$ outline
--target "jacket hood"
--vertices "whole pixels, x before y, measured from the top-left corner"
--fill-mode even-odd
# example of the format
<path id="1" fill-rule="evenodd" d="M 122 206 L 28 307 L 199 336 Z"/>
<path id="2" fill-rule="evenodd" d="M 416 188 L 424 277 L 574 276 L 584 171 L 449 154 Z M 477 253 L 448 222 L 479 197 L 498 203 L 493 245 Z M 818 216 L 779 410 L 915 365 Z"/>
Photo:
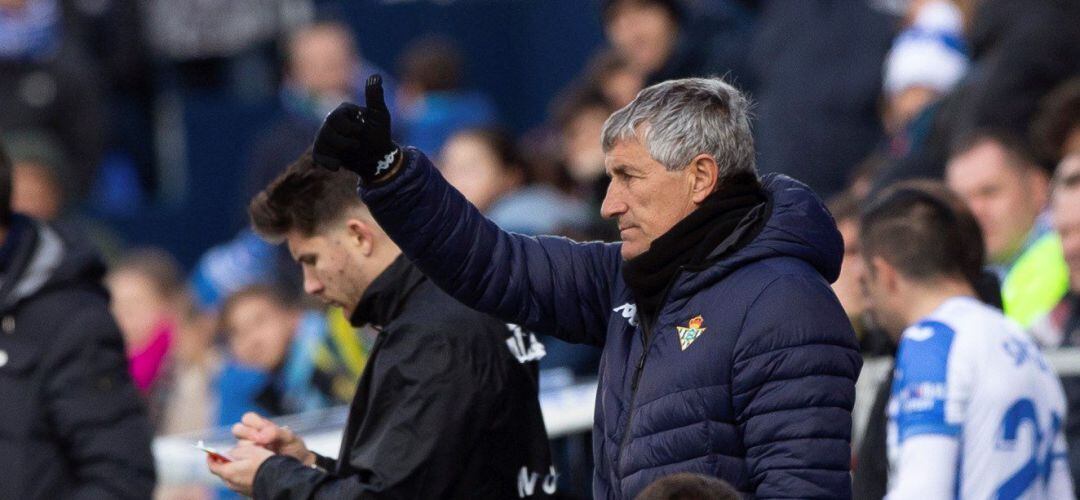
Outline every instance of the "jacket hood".
<path id="1" fill-rule="evenodd" d="M 722 254 L 708 267 L 723 276 L 734 270 L 761 260 L 778 257 L 793 257 L 808 263 L 830 283 L 834 282 L 839 274 L 843 256 L 843 241 L 834 220 L 818 196 L 809 187 L 794 179 L 780 174 L 768 174 L 762 178 L 762 185 L 770 200 L 764 208 L 766 220 L 760 231 L 749 243 L 729 254 L 723 255 L 724 243 L 713 254 Z M 705 271 L 713 279 L 717 278 L 714 272 Z"/>
<path id="2" fill-rule="evenodd" d="M 11 249 L 14 257 L 9 268 L 0 279 L 0 311 L 5 312 L 23 300 L 46 290 L 79 286 L 88 287 L 106 293 L 101 283 L 107 268 L 92 248 L 79 243 L 76 238 L 49 225 L 20 216 L 14 224 L 25 224 L 24 233 L 18 240 L 13 242 L 18 247 Z"/>

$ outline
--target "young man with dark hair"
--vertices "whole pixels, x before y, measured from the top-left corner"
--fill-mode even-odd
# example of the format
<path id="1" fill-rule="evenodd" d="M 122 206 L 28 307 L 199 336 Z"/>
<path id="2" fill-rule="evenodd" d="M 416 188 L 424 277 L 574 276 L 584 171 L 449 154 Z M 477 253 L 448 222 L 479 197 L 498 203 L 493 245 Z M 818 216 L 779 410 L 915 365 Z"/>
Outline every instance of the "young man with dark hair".
<path id="1" fill-rule="evenodd" d="M 64 232 L 11 211 L 11 161 L 0 151 L 0 351 L 0 499 L 105 498 L 150 499 L 155 482 L 154 461 L 151 451 L 152 430 L 145 409 L 128 372 L 122 337 L 108 309 L 108 295 L 101 283 L 106 268 L 93 252 Z"/>
<path id="2" fill-rule="evenodd" d="M 1061 429 L 1066 407 L 1064 396 L 1058 379 L 1030 338 L 997 310 L 976 299 L 985 256 L 977 221 L 946 188 L 938 184 L 903 183 L 882 193 L 862 214 L 860 238 L 867 270 L 863 281 L 875 320 L 888 331 L 901 333 L 889 409 L 890 499 L 967 498 L 1074 498 L 1066 459 L 1066 444 Z"/>
<path id="3" fill-rule="evenodd" d="M 375 222 L 354 191 L 356 177 L 346 171 L 332 172 L 316 167 L 307 154 L 255 197 L 249 208 L 254 229 L 268 239 L 286 241 L 291 254 L 303 269 L 305 291 L 327 304 L 342 307 L 354 325 L 371 324 L 378 332 L 354 399 L 337 460 L 316 455 L 291 431 L 250 412 L 232 430 L 241 443 L 229 453 L 235 460 L 227 463 L 209 461 L 210 469 L 235 491 L 261 498 L 414 498 L 495 499 L 538 497 L 554 494 L 556 481 L 537 395 L 536 362 L 545 352 L 531 334 L 460 305 L 419 273 Z"/>

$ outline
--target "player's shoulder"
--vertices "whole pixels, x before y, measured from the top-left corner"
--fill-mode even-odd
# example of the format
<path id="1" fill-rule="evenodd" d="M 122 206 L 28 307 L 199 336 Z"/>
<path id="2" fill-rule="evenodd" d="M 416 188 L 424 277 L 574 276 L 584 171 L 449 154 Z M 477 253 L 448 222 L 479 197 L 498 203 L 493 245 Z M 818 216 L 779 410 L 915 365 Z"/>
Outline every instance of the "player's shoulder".
<path id="1" fill-rule="evenodd" d="M 927 317 L 913 324 L 904 330 L 901 341 L 904 346 L 917 348 L 921 351 L 932 350 L 940 350 L 947 351 L 951 349 L 957 335 L 957 327 L 950 321 L 946 321 L 937 318 Z"/>
<path id="2" fill-rule="evenodd" d="M 901 362 L 922 363 L 935 360 L 943 364 L 951 358 L 954 362 L 959 358 L 975 356 L 986 343 L 987 332 L 995 332 L 1002 333 L 1007 324 L 993 309 L 973 299 L 961 298 L 954 298 L 948 300 L 929 315 L 908 327 L 902 334 L 901 347 Z"/>
<path id="3" fill-rule="evenodd" d="M 1002 336 L 1018 332 L 1018 327 L 1003 315 L 1001 311 L 970 297 L 955 297 L 947 301 L 933 313 L 911 327 L 917 337 L 919 333 L 925 334 L 928 328 L 934 331 L 951 335 L 955 342 L 963 344 L 973 340 L 979 344 L 985 344 L 988 336 Z"/>

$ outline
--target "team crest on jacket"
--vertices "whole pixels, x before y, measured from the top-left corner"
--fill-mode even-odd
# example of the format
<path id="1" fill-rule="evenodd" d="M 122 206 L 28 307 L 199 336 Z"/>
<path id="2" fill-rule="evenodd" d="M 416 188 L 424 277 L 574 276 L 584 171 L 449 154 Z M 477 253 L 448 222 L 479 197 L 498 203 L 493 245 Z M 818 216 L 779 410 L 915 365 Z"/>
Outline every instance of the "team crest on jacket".
<path id="1" fill-rule="evenodd" d="M 690 319 L 687 327 L 677 326 L 677 332 L 681 348 L 684 351 L 707 329 L 702 326 L 703 322 L 703 317 L 699 315 L 691 319 Z"/>

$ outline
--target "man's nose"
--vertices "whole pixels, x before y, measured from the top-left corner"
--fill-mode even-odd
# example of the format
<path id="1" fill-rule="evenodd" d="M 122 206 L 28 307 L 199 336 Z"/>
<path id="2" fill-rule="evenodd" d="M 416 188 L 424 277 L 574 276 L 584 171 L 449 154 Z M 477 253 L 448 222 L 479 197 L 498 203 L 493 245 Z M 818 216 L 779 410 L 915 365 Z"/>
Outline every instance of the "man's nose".
<path id="1" fill-rule="evenodd" d="M 611 182 L 608 187 L 601 206 L 601 214 L 603 218 L 608 219 L 614 218 L 626 212 L 629 207 L 622 200 L 621 194 L 615 184 L 615 182 Z"/>
<path id="2" fill-rule="evenodd" d="M 312 276 L 308 272 L 304 272 L 304 289 L 307 294 L 312 295 L 318 295 L 324 288 L 322 284 L 319 280 Z"/>

